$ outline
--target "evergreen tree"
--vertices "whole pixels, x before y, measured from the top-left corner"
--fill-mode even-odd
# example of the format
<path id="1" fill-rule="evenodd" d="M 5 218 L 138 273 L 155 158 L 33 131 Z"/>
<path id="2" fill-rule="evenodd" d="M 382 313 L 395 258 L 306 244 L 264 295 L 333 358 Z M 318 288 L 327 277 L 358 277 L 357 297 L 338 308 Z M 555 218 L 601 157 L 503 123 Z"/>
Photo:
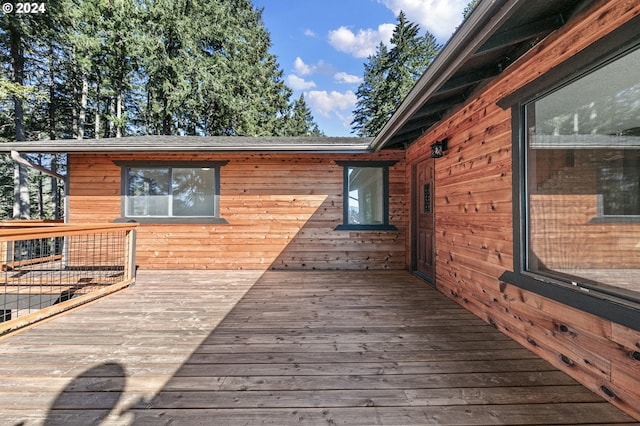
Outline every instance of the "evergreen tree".
<path id="1" fill-rule="evenodd" d="M 255 9 L 250 0 L 213 0 L 205 2 L 190 0 L 47 0 L 45 13 L 24 15 L 0 14 L 0 140 L 42 140 L 46 139 L 116 137 L 133 134 L 248 135 L 255 136 L 321 134 L 303 100 L 291 101 L 292 91 L 286 86 L 276 57 L 269 53 L 270 36 L 262 21 L 262 10 Z M 59 211 L 58 184 L 44 180 L 31 172 L 33 210 L 38 214 L 54 218 L 56 214 L 41 208 L 39 200 L 47 200 L 42 191 L 53 187 L 53 211 Z M 26 217 L 29 210 L 26 197 L 27 175 L 22 167 L 15 185 L 2 181 L 2 191 L 15 186 L 21 195 L 20 216 Z M 33 156 L 29 159 L 64 173 L 64 157 Z M 8 167 L 14 164 L 5 158 L 0 163 L 2 175 L 6 181 Z"/>
<path id="2" fill-rule="evenodd" d="M 20 102 L 7 105 L 8 114 L 0 114 L 0 137 L 15 139 L 15 112 L 30 121 L 23 124 L 26 139 L 60 138 L 115 137 L 130 134 L 253 135 L 285 135 L 289 115 L 294 105 L 275 56 L 269 53 L 270 37 L 262 22 L 262 11 L 254 8 L 250 0 L 213 0 L 206 2 L 184 0 L 50 0 L 45 14 L 20 17 L 4 15 L 0 24 L 0 60 L 5 67 L 0 76 L 10 83 L 13 79 L 10 42 L 10 24 L 24 32 L 22 45 L 32 56 L 25 56 L 24 62 L 31 80 L 24 85 L 38 87 L 47 92 L 39 101 L 25 104 L 23 108 L 31 108 L 27 114 L 21 114 Z"/>
<path id="3" fill-rule="evenodd" d="M 359 136 L 374 136 L 379 132 L 401 102 L 438 53 L 440 48 L 432 34 L 427 31 L 424 36 L 419 35 L 420 29 L 418 25 L 407 20 L 404 13 L 400 12 L 391 40 L 391 49 L 387 49 L 384 45 L 378 46 L 376 53 L 368 58 L 368 62 L 365 66 L 364 81 L 359 87 L 356 95 L 358 99 L 352 123 L 352 127 Z"/>
<path id="4" fill-rule="evenodd" d="M 149 14 L 143 59 L 147 99 L 146 114 L 149 133 L 207 135 L 269 135 L 282 133 L 292 91 L 285 85 L 275 57 L 267 52 L 270 46 L 269 35 L 263 24 L 260 10 L 255 10 L 249 0 L 217 0 L 204 3 L 194 3 L 189 0 L 150 0 L 145 3 Z"/>
<path id="5" fill-rule="evenodd" d="M 386 105 L 381 94 L 384 88 L 389 53 L 386 46 L 381 42 L 377 48 L 375 54 L 368 57 L 368 62 L 364 64 L 364 74 L 363 83 L 361 83 L 356 92 L 357 101 L 352 127 L 361 136 L 367 136 L 375 133 L 377 129 L 381 129 L 384 125 L 390 112 L 391 105 Z"/>
<path id="6" fill-rule="evenodd" d="M 286 126 L 284 136 L 324 136 L 324 133 L 320 130 L 318 126 L 314 121 L 311 111 L 307 105 L 303 95 L 301 94 L 299 98 L 294 103 L 291 111 L 286 122 Z"/>

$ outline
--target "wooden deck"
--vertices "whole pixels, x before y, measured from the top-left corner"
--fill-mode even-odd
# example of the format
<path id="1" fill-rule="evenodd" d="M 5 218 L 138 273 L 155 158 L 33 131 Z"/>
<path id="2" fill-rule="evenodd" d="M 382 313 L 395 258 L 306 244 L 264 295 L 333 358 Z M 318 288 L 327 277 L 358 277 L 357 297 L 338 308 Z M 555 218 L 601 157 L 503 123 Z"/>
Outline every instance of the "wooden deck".
<path id="1" fill-rule="evenodd" d="M 631 424 L 634 420 L 408 273 L 398 271 L 308 272 L 211 271 L 140 271 L 136 286 L 0 341 L 0 425 L 70 424 L 97 425 L 155 425 L 170 424 L 243 425 L 247 424 L 412 425 L 437 424 Z"/>

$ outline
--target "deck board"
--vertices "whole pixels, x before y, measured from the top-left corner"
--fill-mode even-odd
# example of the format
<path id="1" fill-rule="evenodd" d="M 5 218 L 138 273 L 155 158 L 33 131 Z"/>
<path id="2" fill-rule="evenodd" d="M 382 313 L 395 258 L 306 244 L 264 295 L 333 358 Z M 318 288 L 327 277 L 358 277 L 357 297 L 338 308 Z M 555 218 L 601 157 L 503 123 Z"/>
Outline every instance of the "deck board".
<path id="1" fill-rule="evenodd" d="M 227 424 L 347 424 L 362 425 L 385 424 L 633 424 L 633 419 L 408 273 L 397 271 L 306 272 L 214 271 L 141 271 L 135 286 L 0 341 L 0 424 L 142 424 Z"/>

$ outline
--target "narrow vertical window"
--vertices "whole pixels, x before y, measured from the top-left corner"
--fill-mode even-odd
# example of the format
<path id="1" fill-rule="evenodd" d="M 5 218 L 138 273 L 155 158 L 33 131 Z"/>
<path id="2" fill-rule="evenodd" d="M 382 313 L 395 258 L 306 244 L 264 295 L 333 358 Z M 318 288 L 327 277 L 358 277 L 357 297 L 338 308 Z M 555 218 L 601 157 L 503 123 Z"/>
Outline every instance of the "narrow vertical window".
<path id="1" fill-rule="evenodd" d="M 382 230 L 396 230 L 394 226 L 389 224 L 389 168 L 396 161 L 384 162 L 336 162 L 343 167 L 343 223 L 335 229 Z"/>

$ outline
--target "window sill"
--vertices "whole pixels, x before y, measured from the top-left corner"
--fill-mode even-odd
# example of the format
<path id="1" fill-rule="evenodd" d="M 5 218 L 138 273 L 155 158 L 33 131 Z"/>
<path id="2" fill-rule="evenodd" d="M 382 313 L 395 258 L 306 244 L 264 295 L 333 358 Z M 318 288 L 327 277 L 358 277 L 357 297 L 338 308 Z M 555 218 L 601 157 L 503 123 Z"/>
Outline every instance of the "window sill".
<path id="1" fill-rule="evenodd" d="M 640 223 L 640 216 L 636 215 L 622 216 L 624 215 L 612 215 L 608 216 L 604 215 L 602 216 L 596 216 L 589 220 L 589 223 L 596 224 L 635 224 Z"/>
<path id="2" fill-rule="evenodd" d="M 393 225 L 349 225 L 341 224 L 334 228 L 334 230 L 339 231 L 343 230 L 356 231 L 397 231 L 398 229 Z"/>
<path id="3" fill-rule="evenodd" d="M 226 219 L 218 217 L 121 217 L 115 219 L 113 223 L 131 223 L 154 224 L 229 224 Z"/>
<path id="4" fill-rule="evenodd" d="M 506 271 L 499 277 L 500 281 L 513 285 L 522 289 L 556 301 L 560 303 L 636 330 L 640 331 L 640 305 L 605 294 L 594 290 L 532 274 L 518 273 L 511 271 Z"/>

